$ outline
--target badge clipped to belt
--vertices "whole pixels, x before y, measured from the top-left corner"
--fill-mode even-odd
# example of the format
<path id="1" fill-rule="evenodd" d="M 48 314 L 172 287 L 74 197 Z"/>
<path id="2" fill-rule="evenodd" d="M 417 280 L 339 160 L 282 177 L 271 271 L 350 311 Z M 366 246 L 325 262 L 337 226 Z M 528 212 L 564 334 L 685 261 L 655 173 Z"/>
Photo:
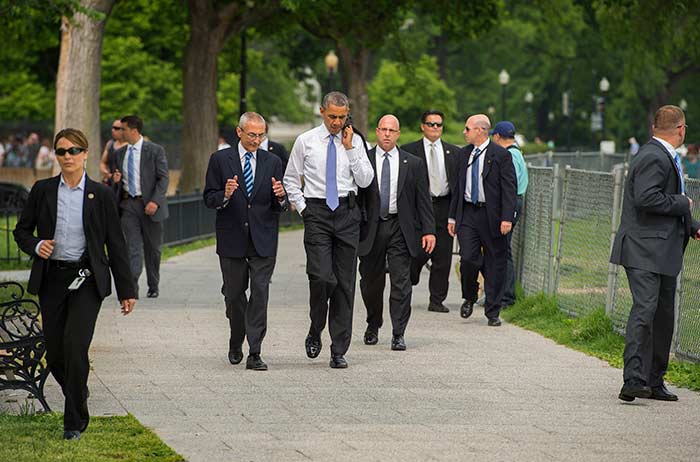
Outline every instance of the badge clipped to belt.
<path id="1" fill-rule="evenodd" d="M 88 269 L 80 269 L 78 272 L 78 277 L 74 279 L 68 287 L 68 290 L 76 290 L 83 284 L 86 279 L 92 275 L 91 271 Z"/>

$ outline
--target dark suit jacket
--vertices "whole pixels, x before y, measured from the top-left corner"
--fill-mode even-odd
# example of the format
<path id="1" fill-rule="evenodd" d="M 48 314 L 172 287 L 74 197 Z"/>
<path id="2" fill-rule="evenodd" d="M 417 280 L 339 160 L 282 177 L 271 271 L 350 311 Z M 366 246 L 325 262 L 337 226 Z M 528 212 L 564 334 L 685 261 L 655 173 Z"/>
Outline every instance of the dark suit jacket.
<path id="1" fill-rule="evenodd" d="M 687 198 L 681 195 L 680 179 L 672 157 L 660 142 L 652 139 L 640 149 L 637 155 L 632 158 L 625 186 L 621 223 L 615 238 L 610 261 L 616 264 L 670 276 L 677 276 L 681 269 L 684 251 L 690 237 L 697 232 L 700 224 L 691 217 Z"/>
<path id="2" fill-rule="evenodd" d="M 83 207 L 83 225 L 90 264 L 96 282 L 98 293 L 102 299 L 111 293 L 110 266 L 114 277 L 119 300 L 134 298 L 136 293 L 130 270 L 126 245 L 119 223 L 119 216 L 113 192 L 106 186 L 86 178 Z M 53 239 L 56 225 L 58 190 L 61 175 L 35 182 L 29 196 L 28 200 L 14 231 L 14 236 L 19 248 L 34 258 L 28 285 L 28 293 L 37 294 L 41 288 L 42 280 L 48 269 L 48 261 L 36 256 L 35 249 L 39 241 Z M 109 257 L 105 253 L 106 246 Z"/>
<path id="3" fill-rule="evenodd" d="M 144 140 L 142 146 L 140 162 L 140 179 L 142 195 L 144 204 L 153 201 L 159 205 L 158 209 L 154 215 L 150 217 L 153 222 L 161 222 L 168 218 L 169 214 L 168 207 L 167 198 L 166 198 L 169 180 L 169 173 L 167 159 L 164 148 L 157 144 Z M 123 175 L 125 171 L 124 160 L 127 152 L 128 144 L 116 151 L 117 167 Z M 123 179 L 120 186 L 123 188 Z"/>
<path id="4" fill-rule="evenodd" d="M 240 258 L 246 255 L 249 231 L 258 254 L 263 257 L 275 256 L 277 251 L 279 216 L 280 212 L 288 207 L 287 197 L 282 206 L 274 194 L 271 181 L 272 177 L 281 181 L 283 175 L 282 164 L 279 158 L 263 150 L 257 150 L 255 174 L 252 196 L 250 202 L 245 191 L 243 171 L 237 146 L 218 151 L 211 155 L 206 175 L 206 181 L 203 195 L 206 206 L 216 210 L 216 249 L 219 256 L 231 258 Z M 239 186 L 230 198 L 228 203 L 224 206 L 224 196 L 226 180 L 231 179 L 237 174 Z"/>
<path id="5" fill-rule="evenodd" d="M 286 149 L 282 144 L 269 140 L 268 141 L 268 152 L 275 155 L 280 158 L 281 162 L 282 162 L 283 172 L 286 171 L 286 167 L 289 159 L 289 155 Z"/>
<path id="6" fill-rule="evenodd" d="M 454 195 L 457 188 L 458 179 L 459 157 L 460 147 L 439 140 L 443 149 L 443 154 L 450 193 Z M 425 147 L 423 137 L 420 140 L 401 146 L 402 149 L 421 158 L 427 165 Z M 428 173 L 426 167 L 426 174 Z"/>
<path id="7" fill-rule="evenodd" d="M 407 244 L 411 256 L 415 258 L 422 254 L 421 237 L 427 234 L 435 234 L 435 225 L 430 197 L 425 162 L 403 150 L 399 149 L 399 170 L 397 190 L 397 211 L 400 228 Z M 373 246 L 379 221 L 380 195 L 376 169 L 376 147 L 367 153 L 375 173 L 372 183 L 366 188 L 359 188 L 358 202 L 362 210 L 362 221 L 360 231 L 360 241 L 358 251 L 358 256 L 365 256 L 369 254 Z"/>
<path id="8" fill-rule="evenodd" d="M 484 189 L 489 229 L 493 237 L 501 237 L 500 226 L 502 221 L 513 222 L 517 192 L 517 179 L 511 155 L 508 151 L 491 141 L 484 152 L 479 157 L 479 161 L 484 163 L 482 179 Z M 469 158 L 474 148 L 473 144 L 469 145 L 461 150 L 459 162 L 457 191 L 452 196 L 449 217 L 455 219 L 457 227 L 461 223 L 464 203 L 464 193 L 466 186 L 467 168 L 469 164 Z"/>

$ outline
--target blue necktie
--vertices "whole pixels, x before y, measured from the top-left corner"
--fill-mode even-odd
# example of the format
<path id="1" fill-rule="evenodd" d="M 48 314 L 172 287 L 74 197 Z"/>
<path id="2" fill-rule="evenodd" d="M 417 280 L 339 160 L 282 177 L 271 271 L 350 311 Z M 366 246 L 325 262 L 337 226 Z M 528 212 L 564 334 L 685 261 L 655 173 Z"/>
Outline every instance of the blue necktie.
<path id="1" fill-rule="evenodd" d="M 674 156 L 673 156 L 676 166 L 678 175 L 679 175 L 681 187 L 681 193 L 685 195 L 685 189 L 683 171 L 682 169 L 680 157 L 677 152 L 674 151 Z"/>
<path id="2" fill-rule="evenodd" d="M 389 213 L 390 191 L 390 168 L 389 153 L 384 153 L 384 159 L 382 165 L 382 170 L 380 184 L 380 218 L 384 220 L 388 218 Z"/>
<path id="3" fill-rule="evenodd" d="M 135 150 L 134 146 L 129 146 L 129 157 L 127 165 L 127 177 L 129 192 L 130 197 L 136 197 L 135 164 Z"/>
<path id="4" fill-rule="evenodd" d="M 330 210 L 334 211 L 338 208 L 339 204 L 336 173 L 336 148 L 334 142 L 335 135 L 331 134 L 327 150 L 326 169 L 326 203 Z"/>
<path id="5" fill-rule="evenodd" d="M 245 185 L 248 198 L 252 198 L 251 197 L 253 190 L 253 184 L 254 178 L 251 163 L 252 152 L 245 152 L 245 160 L 243 172 Z"/>
<path id="6" fill-rule="evenodd" d="M 473 155 L 473 159 L 471 167 L 472 171 L 471 172 L 471 199 L 474 204 L 479 203 L 479 160 L 480 148 L 475 148 Z"/>

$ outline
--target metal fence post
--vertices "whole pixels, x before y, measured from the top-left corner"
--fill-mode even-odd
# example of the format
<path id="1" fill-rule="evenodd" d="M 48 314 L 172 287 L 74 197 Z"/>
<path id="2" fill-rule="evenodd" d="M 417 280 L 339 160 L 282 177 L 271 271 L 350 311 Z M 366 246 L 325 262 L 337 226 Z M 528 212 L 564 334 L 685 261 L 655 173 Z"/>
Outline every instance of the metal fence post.
<path id="1" fill-rule="evenodd" d="M 674 308 L 674 326 L 671 347 L 671 353 L 677 353 L 680 345 L 679 337 L 679 333 L 681 322 L 681 312 L 683 292 L 683 267 L 677 277 L 676 286 Z"/>
<path id="2" fill-rule="evenodd" d="M 554 164 L 553 169 L 552 205 L 552 210 L 550 227 L 550 231 L 548 275 L 546 291 L 547 295 L 553 295 L 555 291 L 555 264 L 556 254 L 558 250 L 556 245 L 557 239 L 557 224 L 561 218 L 561 203 L 560 199 L 561 183 L 561 170 L 559 164 Z"/>
<path id="3" fill-rule="evenodd" d="M 611 221 L 610 250 L 612 250 L 618 227 L 621 214 L 622 199 L 624 175 L 624 166 L 617 166 L 614 171 L 613 203 Z M 608 269 L 608 278 L 605 310 L 608 317 L 612 316 L 614 310 L 615 300 L 615 296 L 617 288 L 617 281 L 619 266 L 609 262 Z"/>

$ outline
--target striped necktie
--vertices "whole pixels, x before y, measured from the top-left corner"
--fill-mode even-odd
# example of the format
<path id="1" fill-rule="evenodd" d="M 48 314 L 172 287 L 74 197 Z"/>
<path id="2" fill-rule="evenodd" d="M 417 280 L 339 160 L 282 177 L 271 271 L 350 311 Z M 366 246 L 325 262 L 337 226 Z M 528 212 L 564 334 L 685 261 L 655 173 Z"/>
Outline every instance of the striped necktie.
<path id="1" fill-rule="evenodd" d="M 129 190 L 129 194 L 132 198 L 136 196 L 136 190 L 135 167 L 135 147 L 130 145 L 129 150 L 129 156 L 127 164 L 127 181 Z"/>
<path id="2" fill-rule="evenodd" d="M 253 155 L 251 152 L 245 152 L 245 160 L 243 172 L 245 185 L 248 198 L 250 199 L 253 191 L 253 185 L 254 179 L 251 162 L 251 159 Z"/>

